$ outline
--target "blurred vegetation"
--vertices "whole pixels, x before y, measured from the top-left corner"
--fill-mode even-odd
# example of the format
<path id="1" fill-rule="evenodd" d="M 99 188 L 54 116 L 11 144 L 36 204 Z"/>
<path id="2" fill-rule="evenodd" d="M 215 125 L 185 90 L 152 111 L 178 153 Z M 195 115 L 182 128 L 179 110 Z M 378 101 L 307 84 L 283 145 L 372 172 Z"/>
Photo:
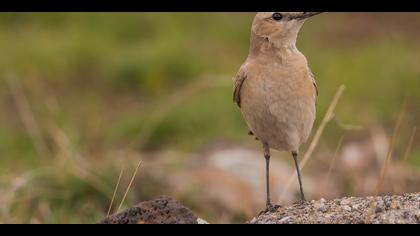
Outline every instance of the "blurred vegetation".
<path id="1" fill-rule="evenodd" d="M 0 222 L 93 222 L 106 212 L 119 169 L 112 166 L 105 154 L 115 150 L 134 150 L 145 152 L 167 149 L 195 152 L 214 142 L 255 143 L 246 135 L 247 129 L 238 110 L 231 101 L 231 79 L 248 53 L 250 27 L 254 13 L 1 13 L 0 18 L 0 147 L 0 191 L 5 193 L 24 183 L 24 188 L 15 192 L 18 196 L 9 207 L 3 206 Z M 335 115 L 340 122 L 365 127 L 380 125 L 391 133 L 404 100 L 407 99 L 407 110 L 397 148 L 403 151 L 414 126 L 419 126 L 420 114 L 420 13 L 326 13 L 309 20 L 303 28 L 298 41 L 298 48 L 305 54 L 316 77 L 319 89 L 317 126 L 339 85 L 345 84 L 347 88 Z M 344 130 L 333 122 L 326 130 L 320 144 L 334 147 L 336 140 L 344 133 L 349 137 L 358 137 L 360 131 Z M 30 126 L 17 106 L 13 88 L 18 89 L 28 103 L 37 127 Z M 66 156 L 93 172 L 80 179 L 80 171 L 70 172 Z M 415 139 L 409 162 L 420 167 L 420 142 Z M 164 193 L 164 188 L 136 193 L 142 198 Z M 35 141 L 30 129 L 39 130 L 39 140 Z M 26 175 L 36 176 L 25 182 Z"/>

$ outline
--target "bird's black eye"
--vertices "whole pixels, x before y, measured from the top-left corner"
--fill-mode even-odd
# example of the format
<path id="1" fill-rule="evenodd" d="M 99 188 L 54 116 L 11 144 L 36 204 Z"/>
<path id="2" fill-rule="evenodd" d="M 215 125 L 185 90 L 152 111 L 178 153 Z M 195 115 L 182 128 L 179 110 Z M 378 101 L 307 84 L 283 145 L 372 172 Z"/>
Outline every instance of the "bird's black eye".
<path id="1" fill-rule="evenodd" d="M 272 18 L 272 19 L 276 21 L 280 21 L 283 17 L 284 16 L 280 13 L 277 12 L 273 13 Z"/>

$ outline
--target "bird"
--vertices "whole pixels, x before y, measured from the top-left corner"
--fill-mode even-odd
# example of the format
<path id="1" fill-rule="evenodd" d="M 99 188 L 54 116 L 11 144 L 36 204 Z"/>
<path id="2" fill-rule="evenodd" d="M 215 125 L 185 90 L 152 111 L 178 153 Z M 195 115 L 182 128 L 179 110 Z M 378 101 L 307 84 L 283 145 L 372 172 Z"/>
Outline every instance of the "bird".
<path id="1" fill-rule="evenodd" d="M 296 168 L 300 191 L 300 201 L 304 202 L 305 198 L 299 166 L 298 159 L 299 146 L 308 139 L 316 117 L 316 102 L 318 95 L 318 88 L 312 72 L 308 65 L 306 57 L 296 48 L 296 41 L 301 28 L 307 19 L 321 12 L 257 12 L 252 23 L 249 52 L 245 61 L 240 67 L 237 73 L 233 78 L 233 100 L 240 109 L 242 115 L 249 129 L 249 134 L 254 135 L 256 140 L 262 143 L 266 165 L 266 212 L 277 208 L 271 204 L 269 176 L 270 149 L 291 152 Z"/>

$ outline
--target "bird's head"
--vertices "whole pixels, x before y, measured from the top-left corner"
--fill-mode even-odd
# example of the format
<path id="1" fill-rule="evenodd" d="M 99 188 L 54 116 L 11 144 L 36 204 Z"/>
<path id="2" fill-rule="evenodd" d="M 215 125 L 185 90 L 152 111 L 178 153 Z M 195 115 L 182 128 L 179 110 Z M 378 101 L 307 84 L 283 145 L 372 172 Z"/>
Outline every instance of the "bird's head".
<path id="1" fill-rule="evenodd" d="M 273 43 L 277 45 L 286 45 L 291 43 L 295 43 L 297 35 L 299 31 L 305 20 L 312 16 L 319 14 L 321 12 L 258 12 L 255 17 L 252 26 L 252 35 L 257 37 L 262 38 Z"/>

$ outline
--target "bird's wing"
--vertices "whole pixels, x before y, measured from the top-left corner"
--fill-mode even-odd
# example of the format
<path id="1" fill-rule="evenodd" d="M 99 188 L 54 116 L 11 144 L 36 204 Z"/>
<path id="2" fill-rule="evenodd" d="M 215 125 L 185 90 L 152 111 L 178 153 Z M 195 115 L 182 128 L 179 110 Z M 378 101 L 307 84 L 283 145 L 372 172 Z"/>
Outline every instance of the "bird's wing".
<path id="1" fill-rule="evenodd" d="M 244 67 L 241 67 L 238 72 L 233 79 L 234 87 L 233 96 L 233 100 L 240 108 L 241 106 L 241 100 L 240 96 L 241 88 L 243 84 L 247 77 L 245 72 Z"/>
<path id="2" fill-rule="evenodd" d="M 315 98 L 319 97 L 318 96 L 318 87 L 315 80 L 314 76 L 311 70 L 309 68 L 309 75 L 311 79 L 314 86 L 316 96 Z"/>
<path id="3" fill-rule="evenodd" d="M 317 97 L 318 95 L 318 87 L 316 83 L 315 79 L 313 79 L 313 84 L 315 89 L 316 95 Z"/>

